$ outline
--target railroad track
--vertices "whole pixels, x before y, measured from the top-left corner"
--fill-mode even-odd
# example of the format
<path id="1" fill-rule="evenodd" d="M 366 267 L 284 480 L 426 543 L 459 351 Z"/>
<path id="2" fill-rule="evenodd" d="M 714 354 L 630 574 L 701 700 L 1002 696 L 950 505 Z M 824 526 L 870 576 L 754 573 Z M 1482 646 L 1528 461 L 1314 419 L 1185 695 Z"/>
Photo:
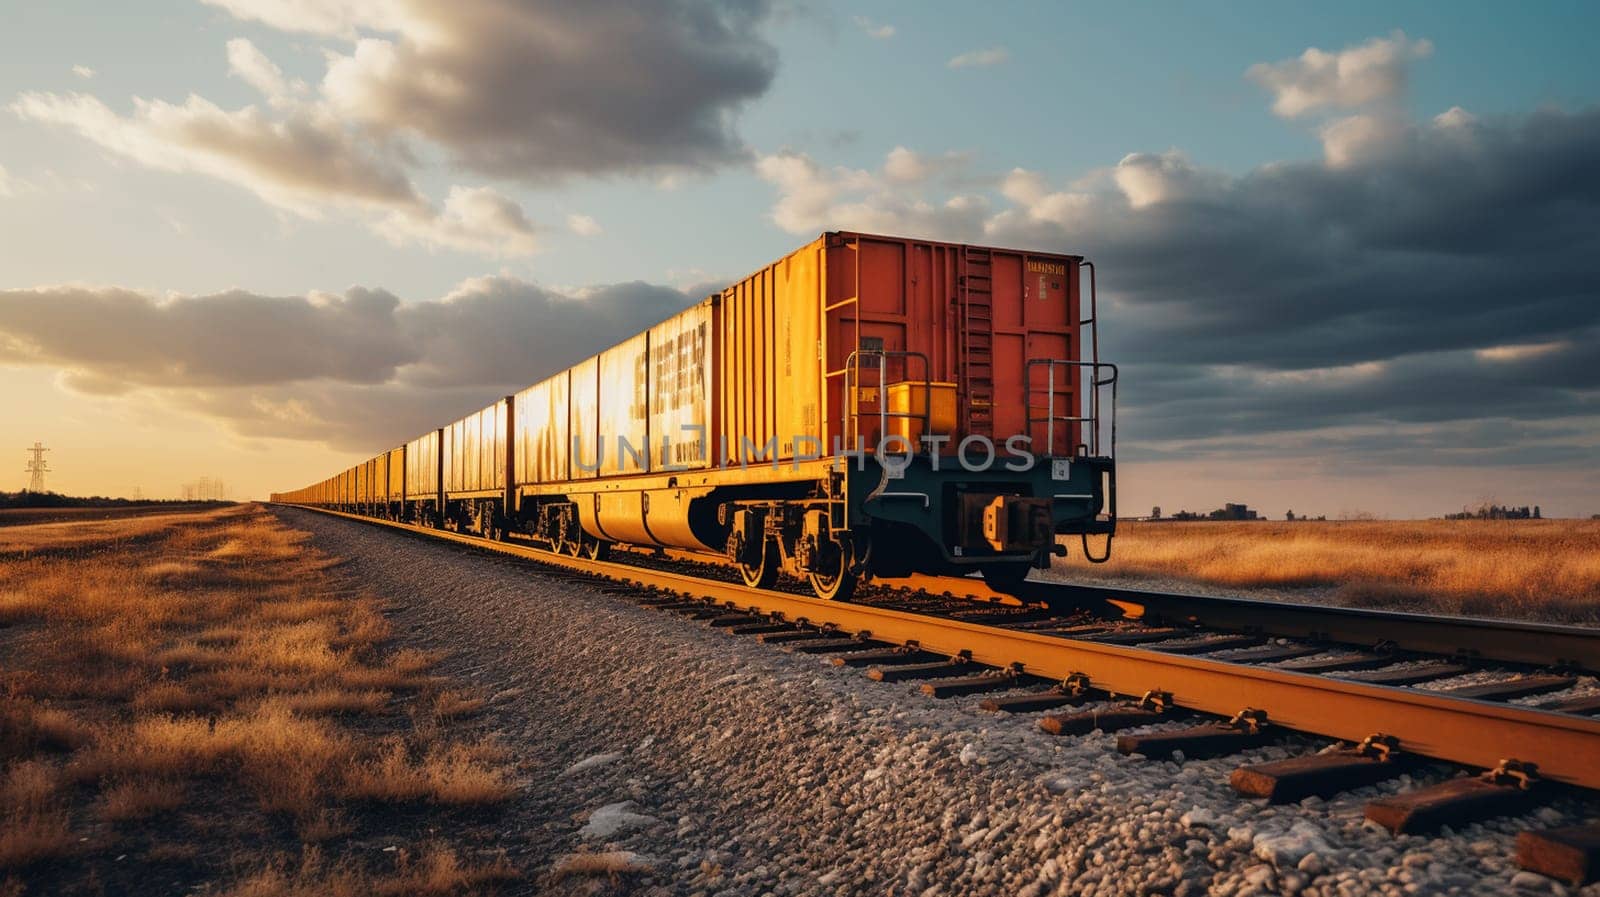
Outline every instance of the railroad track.
<path id="1" fill-rule="evenodd" d="M 1060 736 L 1139 728 L 1116 739 L 1121 752 L 1164 760 L 1224 756 L 1295 732 L 1334 739 L 1328 750 L 1235 770 L 1230 783 L 1241 795 L 1281 802 L 1333 794 L 1400 776 L 1425 763 L 1443 761 L 1479 772 L 1369 802 L 1366 817 L 1396 833 L 1419 833 L 1528 810 L 1572 787 L 1600 792 L 1600 630 L 1030 582 L 1015 598 L 992 592 L 976 581 L 929 577 L 867 592 L 855 603 L 828 602 L 797 592 L 753 589 L 706 575 L 692 558 L 596 561 L 560 555 L 517 540 L 508 542 L 314 508 L 308 509 L 524 558 L 576 578 L 606 580 L 641 604 L 800 653 L 826 655 L 883 682 L 922 681 L 922 692 L 937 698 L 985 694 L 985 710 L 1038 714 L 1042 730 Z M 1600 876 L 1600 825 L 1522 833 L 1517 858 L 1525 868 L 1581 885 Z"/>

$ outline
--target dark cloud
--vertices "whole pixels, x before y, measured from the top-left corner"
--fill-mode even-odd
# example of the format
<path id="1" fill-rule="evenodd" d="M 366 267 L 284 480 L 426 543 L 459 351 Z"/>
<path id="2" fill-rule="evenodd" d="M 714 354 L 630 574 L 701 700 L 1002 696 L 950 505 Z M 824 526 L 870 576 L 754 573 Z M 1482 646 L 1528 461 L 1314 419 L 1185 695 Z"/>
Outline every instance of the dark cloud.
<path id="1" fill-rule="evenodd" d="M 417 348 L 405 333 L 397 314 L 400 302 L 382 290 L 353 289 L 343 296 L 275 297 L 235 291 L 200 297 L 163 298 L 126 289 L 65 286 L 0 291 L 0 361 L 55 365 L 75 373 L 83 383 L 99 383 L 98 392 L 157 385 L 219 385 L 264 384 L 327 378 L 374 384 L 393 377 L 399 367 L 417 360 Z"/>
<path id="2" fill-rule="evenodd" d="M 1508 423 L 1579 419 L 1597 414 L 1600 392 L 1600 215 L 1600 109 L 1554 110 L 1481 121 L 1455 108 L 1427 123 L 1407 123 L 1387 114 L 1354 116 L 1323 130 L 1325 160 L 1270 163 L 1239 177 L 1197 166 L 1179 152 L 1131 154 L 1098 177 L 1058 190 L 1037 172 L 1013 171 L 1000 182 L 1001 206 L 984 193 L 938 196 L 921 184 L 901 185 L 885 173 L 829 167 L 797 154 L 766 157 L 757 170 L 779 189 L 772 218 L 794 233 L 860 228 L 1084 254 L 1099 264 L 1103 357 L 1122 363 L 1122 444 L 1155 453 L 1177 444 L 1215 447 L 1217 438 L 1383 426 L 1422 457 L 1444 451 L 1396 427 L 1492 420 L 1503 427 L 1502 445 L 1525 458 L 1569 458 L 1575 448 L 1535 452 Z"/>
<path id="3" fill-rule="evenodd" d="M 507 277 L 470 280 L 443 299 L 404 303 L 386 291 L 355 287 L 340 295 L 269 297 L 237 291 L 207 296 L 163 298 L 125 289 L 69 287 L 0 291 L 0 362 L 61 368 L 65 386 L 87 394 L 118 394 L 140 389 L 164 396 L 185 409 L 225 420 L 242 434 L 317 440 L 345 449 L 389 444 L 471 411 L 560 370 L 666 318 L 696 298 L 670 288 L 638 283 L 610 285 L 566 295 Z"/>
<path id="4" fill-rule="evenodd" d="M 644 4 L 620 0 L 465 0 L 444 4 L 414 0 L 397 4 L 399 14 L 374 15 L 358 24 L 396 37 L 365 37 L 348 54 L 333 56 L 324 85 L 325 96 L 347 114 L 381 132 L 418 133 L 451 151 L 460 163 L 491 175 L 543 180 L 567 176 L 673 168 L 706 169 L 743 157 L 744 149 L 732 122 L 742 105 L 766 93 L 776 71 L 776 52 L 758 31 L 772 11 L 767 0 L 665 0 Z M 282 5 L 264 0 L 226 0 L 236 13 L 264 18 L 255 7 Z"/>
<path id="5" fill-rule="evenodd" d="M 405 373 L 408 380 L 426 388 L 468 383 L 511 383 L 520 388 L 587 357 L 653 325 L 679 311 L 700 294 L 638 282 L 593 288 L 574 295 L 556 293 L 511 278 L 485 278 L 471 281 L 441 301 L 410 304 L 400 310 L 406 328 L 422 346 L 421 360 Z"/>
<path id="6" fill-rule="evenodd" d="M 1051 238 L 1096 256 L 1106 273 L 1103 283 L 1120 301 L 1114 311 L 1127 345 L 1154 345 L 1167 360 L 1289 369 L 1349 364 L 1421 352 L 1547 341 L 1600 323 L 1600 175 L 1590 161 L 1600 152 L 1600 109 L 1577 113 L 1541 112 L 1517 122 L 1409 129 L 1390 150 L 1345 167 L 1305 163 L 1272 165 L 1230 183 L 1219 194 L 1174 199 L 1097 218 L 1094 226 L 1073 226 Z"/>

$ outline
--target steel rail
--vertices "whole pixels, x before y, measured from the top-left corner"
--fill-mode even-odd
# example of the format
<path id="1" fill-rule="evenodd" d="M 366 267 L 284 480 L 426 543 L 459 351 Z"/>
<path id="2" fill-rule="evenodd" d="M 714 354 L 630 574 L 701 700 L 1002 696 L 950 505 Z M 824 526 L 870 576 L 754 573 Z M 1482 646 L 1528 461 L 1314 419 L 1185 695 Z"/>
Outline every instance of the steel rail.
<path id="1" fill-rule="evenodd" d="M 1399 650 L 1454 657 L 1600 672 L 1600 629 L 1517 621 L 1315 605 L 1254 599 L 1208 596 L 1044 582 L 1027 582 L 1017 595 L 1025 600 L 1046 603 L 1055 608 L 1077 607 L 1104 614 L 1113 609 L 1128 617 L 1155 623 L 1178 623 L 1282 637 L 1368 646 L 1390 646 Z"/>
<path id="2" fill-rule="evenodd" d="M 1008 604 L 1040 604 L 1058 611 L 1085 610 L 1099 617 L 1131 619 L 1155 625 L 1181 625 L 1252 634 L 1483 661 L 1600 673 L 1600 629 L 1510 620 L 1306 604 L 1293 602 L 1154 591 L 1031 579 L 1010 593 L 994 590 L 979 578 L 915 574 L 907 577 L 873 581 L 875 585 Z M 732 566 L 724 558 L 704 553 L 669 549 L 666 556 L 679 560 Z"/>
<path id="3" fill-rule="evenodd" d="M 1017 664 L 1029 674 L 1062 681 L 1075 676 L 1087 677 L 1090 687 L 1113 695 L 1138 696 L 1154 691 L 1167 694 L 1175 707 L 1227 717 L 1249 708 L 1265 712 L 1269 725 L 1354 742 L 1379 733 L 1398 739 L 1399 749 L 1420 756 L 1488 769 L 1510 759 L 1533 767 L 1540 778 L 1600 791 L 1600 720 L 1386 686 L 1043 635 L 863 605 L 834 602 L 617 563 L 573 558 L 525 545 L 299 505 L 290 506 L 465 544 L 583 573 L 686 593 L 752 612 L 781 615 L 786 620 L 830 625 L 882 641 L 917 644 L 923 649 L 1002 668 Z"/>

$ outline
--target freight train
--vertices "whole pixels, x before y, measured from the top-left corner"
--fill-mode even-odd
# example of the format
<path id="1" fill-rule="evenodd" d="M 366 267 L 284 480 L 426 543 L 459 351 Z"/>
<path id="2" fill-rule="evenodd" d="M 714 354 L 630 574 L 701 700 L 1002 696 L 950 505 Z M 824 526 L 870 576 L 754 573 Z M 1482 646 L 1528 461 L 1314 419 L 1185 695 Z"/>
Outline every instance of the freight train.
<path id="1" fill-rule="evenodd" d="M 1105 560 L 1115 529 L 1115 365 L 1099 361 L 1093 265 L 1080 257 L 845 232 L 830 232 L 682 312 L 556 375 L 311 486 L 271 496 L 275 500 L 508 539 L 525 539 L 566 554 L 599 559 L 615 544 L 724 554 L 752 587 L 771 587 L 783 572 L 804 579 L 821 598 L 846 600 L 865 579 L 979 572 L 994 587 L 1008 590 L 1067 550 L 1057 535 L 1078 535 L 1089 560 Z"/>

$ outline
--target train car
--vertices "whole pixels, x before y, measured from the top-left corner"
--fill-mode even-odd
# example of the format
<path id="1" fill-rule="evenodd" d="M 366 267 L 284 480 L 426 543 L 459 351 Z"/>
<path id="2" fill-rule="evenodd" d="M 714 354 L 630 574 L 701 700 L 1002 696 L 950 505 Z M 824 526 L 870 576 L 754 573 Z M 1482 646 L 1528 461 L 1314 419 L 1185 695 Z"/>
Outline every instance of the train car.
<path id="1" fill-rule="evenodd" d="M 493 538 L 502 534 L 505 526 L 508 489 L 507 473 L 510 465 L 512 397 L 506 397 L 443 428 L 441 435 L 441 450 L 443 471 L 444 519 L 448 528 L 475 532 Z"/>
<path id="2" fill-rule="evenodd" d="M 441 446 L 442 430 L 433 430 L 407 442 L 404 447 L 404 498 L 400 519 L 407 522 L 436 526 L 442 524 L 444 503 L 441 487 L 443 476 Z"/>
<path id="3" fill-rule="evenodd" d="M 1098 360 L 1092 266 L 1079 257 L 852 233 L 829 233 L 653 328 L 438 431 L 431 446 L 408 443 L 403 453 L 405 517 L 496 537 L 520 533 L 564 552 L 598 557 L 612 544 L 681 548 L 726 554 L 750 585 L 771 586 L 782 570 L 808 580 L 819 596 L 843 599 L 863 577 L 976 572 L 1003 589 L 1063 551 L 1057 535 L 1079 535 L 1091 561 L 1090 535 L 1103 535 L 1107 554 L 1115 528 L 1114 423 L 1115 367 Z"/>
<path id="4" fill-rule="evenodd" d="M 383 479 L 382 514 L 386 519 L 397 520 L 402 518 L 405 499 L 405 445 L 387 451 L 383 457 Z"/>

